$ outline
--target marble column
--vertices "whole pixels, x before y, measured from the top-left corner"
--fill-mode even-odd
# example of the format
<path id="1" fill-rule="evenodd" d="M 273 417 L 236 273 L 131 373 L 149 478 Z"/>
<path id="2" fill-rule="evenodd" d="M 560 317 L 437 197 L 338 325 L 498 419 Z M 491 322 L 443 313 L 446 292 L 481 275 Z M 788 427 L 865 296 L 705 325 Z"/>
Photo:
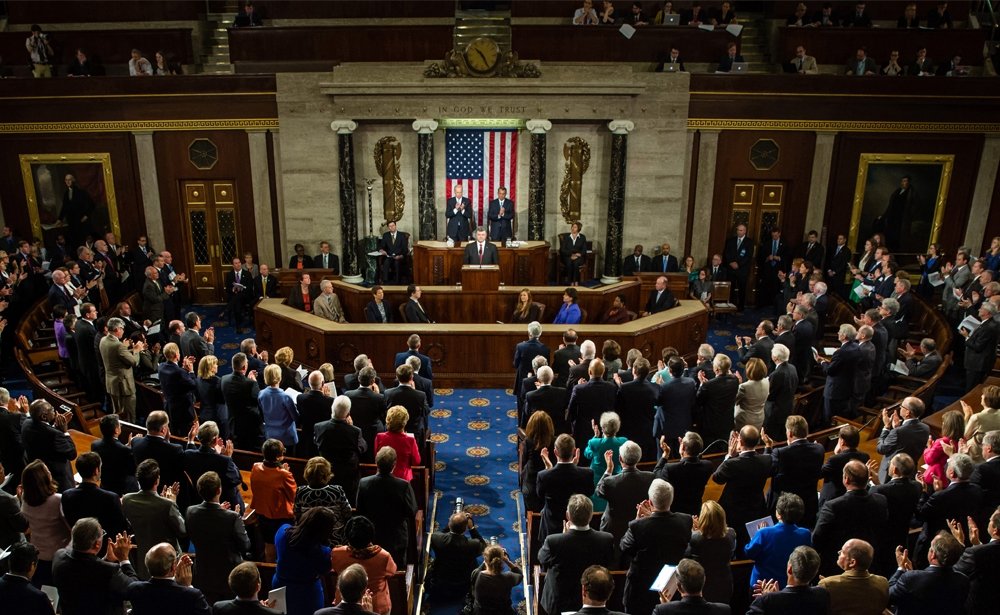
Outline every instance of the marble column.
<path id="1" fill-rule="evenodd" d="M 545 239 L 546 171 L 546 155 L 547 133 L 552 127 L 552 122 L 542 119 L 534 119 L 527 122 L 526 126 L 531 135 L 530 150 L 529 175 L 528 226 L 528 240 L 540 241 Z"/>
<path id="2" fill-rule="evenodd" d="M 330 128 L 338 134 L 339 169 L 342 245 L 341 262 L 343 281 L 358 284 L 362 282 L 364 278 L 359 274 L 357 210 L 353 139 L 353 133 L 358 125 L 352 120 L 338 120 L 331 122 Z"/>
<path id="3" fill-rule="evenodd" d="M 709 240 L 709 232 L 711 225 L 719 138 L 720 130 L 700 130 L 700 136 L 693 222 L 692 245 L 688 253 L 710 255 Z"/>
<path id="4" fill-rule="evenodd" d="M 267 131 L 262 129 L 248 129 L 247 133 L 249 146 L 255 226 L 257 230 L 257 263 L 275 263 L 275 258 L 273 235 L 273 224 L 267 143 Z"/>
<path id="5" fill-rule="evenodd" d="M 418 119 L 413 122 L 412 127 L 418 134 L 418 229 L 418 240 L 437 240 L 437 212 L 435 202 L 434 145 L 434 135 L 439 123 L 431 119 Z"/>
<path id="6" fill-rule="evenodd" d="M 628 134 L 634 129 L 634 123 L 627 120 L 614 120 L 607 124 L 612 133 L 610 174 L 609 181 L 606 235 L 604 250 L 604 274 L 601 278 L 601 283 L 610 284 L 621 281 L 622 250 L 624 223 L 624 207 L 626 187 L 627 153 Z"/>
<path id="7" fill-rule="evenodd" d="M 963 244 L 972 248 L 974 254 L 979 251 L 985 240 L 986 225 L 989 213 L 994 186 L 997 178 L 998 170 L 997 162 L 1000 158 L 1000 138 L 995 135 L 986 135 L 984 143 L 973 195 L 971 200 L 969 217 Z"/>
<path id="8" fill-rule="evenodd" d="M 807 232 L 811 230 L 820 231 L 824 220 L 830 178 L 833 165 L 833 153 L 837 132 L 817 132 L 813 160 L 805 227 Z M 836 245 L 836 237 L 827 237 L 824 245 L 831 246 Z"/>
<path id="9" fill-rule="evenodd" d="M 140 188 L 142 196 L 144 217 L 146 226 L 146 234 L 150 244 L 160 251 L 166 249 L 166 242 L 158 182 L 156 159 L 152 131 L 133 131 L 133 135 L 136 145 L 137 161 L 139 170 Z M 119 240 L 129 244 L 134 238 L 122 238 L 119 232 Z"/>

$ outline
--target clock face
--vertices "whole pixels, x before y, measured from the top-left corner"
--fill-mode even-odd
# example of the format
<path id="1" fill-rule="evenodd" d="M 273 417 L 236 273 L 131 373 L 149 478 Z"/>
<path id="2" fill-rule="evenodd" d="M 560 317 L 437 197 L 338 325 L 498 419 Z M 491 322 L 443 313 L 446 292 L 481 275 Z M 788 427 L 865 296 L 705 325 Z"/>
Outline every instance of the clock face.
<path id="1" fill-rule="evenodd" d="M 500 53 L 498 45 L 493 39 L 482 37 L 471 41 L 466 48 L 465 57 L 469 69 L 477 73 L 487 73 L 493 70 L 496 66 L 498 62 Z"/>
<path id="2" fill-rule="evenodd" d="M 769 170 L 775 166 L 779 157 L 779 147 L 772 139 L 760 139 L 751 147 L 749 159 L 752 165 L 756 170 Z"/>
<path id="3" fill-rule="evenodd" d="M 190 144 L 189 149 L 189 160 L 195 167 L 201 170 L 208 170 L 212 168 L 218 160 L 218 152 L 217 148 L 213 142 L 207 139 L 197 139 Z"/>

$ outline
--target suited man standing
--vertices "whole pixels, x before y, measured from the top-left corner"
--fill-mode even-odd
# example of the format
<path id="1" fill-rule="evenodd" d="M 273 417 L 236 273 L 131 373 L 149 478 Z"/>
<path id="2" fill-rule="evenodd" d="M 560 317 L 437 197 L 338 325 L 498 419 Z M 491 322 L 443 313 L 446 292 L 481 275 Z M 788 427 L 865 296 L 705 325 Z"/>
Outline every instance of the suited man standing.
<path id="1" fill-rule="evenodd" d="M 852 251 L 846 246 L 847 240 L 846 236 L 842 234 L 838 234 L 836 242 L 836 246 L 831 247 L 825 258 L 825 274 L 826 280 L 830 288 L 842 296 L 846 298 L 847 286 L 845 282 L 845 278 L 850 261 L 852 257 Z"/>
<path id="2" fill-rule="evenodd" d="M 613 566 L 615 538 L 605 530 L 598 531 L 591 528 L 590 523 L 593 512 L 593 504 L 589 497 L 580 493 L 570 496 L 567 506 L 567 519 L 563 526 L 562 532 L 549 534 L 544 541 L 538 553 L 539 563 L 546 569 L 546 578 L 541 597 L 541 605 L 547 613 L 561 613 L 580 609 L 581 597 L 578 590 L 580 576 L 584 570 L 591 566 Z M 645 499 L 645 489 L 641 495 Z"/>
<path id="3" fill-rule="evenodd" d="M 980 541 L 970 541 L 961 557 L 953 569 L 968 577 L 970 582 L 970 590 L 966 604 L 969 613 L 988 613 L 993 609 L 1000 594 L 1000 588 L 997 584 L 997 572 L 1000 568 L 1000 509 L 994 508 L 989 518 L 988 527 L 989 542 L 984 544 L 976 544 Z"/>
<path id="4" fill-rule="evenodd" d="M 422 364 L 420 356 L 412 355 L 406 359 L 406 364 L 412 369 L 412 381 L 415 389 L 424 393 L 427 400 L 428 408 L 433 407 L 434 403 L 434 396 L 433 385 L 431 380 L 420 375 Z M 396 381 L 393 386 L 398 386 L 400 382 Z"/>
<path id="5" fill-rule="evenodd" d="M 240 258 L 233 258 L 232 263 L 233 268 L 226 273 L 224 281 L 227 304 L 227 312 L 238 334 L 243 331 L 243 317 L 253 291 L 253 281 L 250 272 L 244 269 Z"/>
<path id="6" fill-rule="evenodd" d="M 580 579 L 583 607 L 574 615 L 625 615 L 625 613 L 608 609 L 606 605 L 614 590 L 615 584 L 612 576 L 608 569 L 602 566 L 589 566 L 583 573 Z"/>
<path id="7" fill-rule="evenodd" d="M 215 336 L 214 327 L 209 327 L 205 332 L 204 337 L 200 336 L 201 318 L 196 312 L 188 312 L 185 317 L 185 330 L 181 337 L 179 346 L 183 357 L 193 356 L 195 365 L 205 356 L 215 354 L 214 343 Z"/>
<path id="8" fill-rule="evenodd" d="M 233 599 L 216 602 L 213 606 L 213 615 L 282 615 L 281 611 L 264 606 L 258 597 L 262 587 L 260 574 L 254 562 L 244 562 L 234 567 L 228 578 L 229 595 L 236 595 Z"/>
<path id="9" fill-rule="evenodd" d="M 670 243 L 663 243 L 660 248 L 660 254 L 653 259 L 650 265 L 649 271 L 662 272 L 660 273 L 678 272 L 679 268 L 677 258 L 670 254 Z"/>
<path id="10" fill-rule="evenodd" d="M 568 394 L 566 389 L 553 384 L 554 373 L 551 367 L 543 366 L 538 369 L 537 374 L 538 383 L 536 389 L 525 394 L 525 399 L 522 428 L 526 426 L 528 420 L 534 412 L 543 411 L 549 415 L 553 423 L 555 433 L 568 433 L 572 427 L 566 419 L 566 411 L 568 404 Z"/>
<path id="11" fill-rule="evenodd" d="M 735 427 L 733 410 L 739 389 L 739 379 L 730 372 L 732 362 L 727 355 L 720 353 L 715 355 L 712 364 L 715 377 L 709 380 L 702 371 L 698 374 L 700 384 L 695 401 L 695 412 L 698 429 L 704 440 L 710 443 L 719 440 L 726 441 Z"/>
<path id="12" fill-rule="evenodd" d="M 108 535 L 98 520 L 92 517 L 84 517 L 73 524 L 71 546 L 58 551 L 53 561 L 53 584 L 58 589 L 61 612 L 65 615 L 117 615 L 122 613 L 122 603 L 131 584 L 139 581 L 129 558 L 133 546 L 127 533 L 112 534 Z M 106 535 L 109 540 L 106 557 L 98 559 L 98 553 L 104 548 Z M 16 609 L 12 612 L 25 613 L 29 612 Z"/>
<path id="13" fill-rule="evenodd" d="M 232 358 L 232 373 L 221 378 L 221 389 L 232 420 L 232 433 L 235 446 L 242 450 L 258 450 L 263 440 L 263 418 L 258 404 L 259 386 L 255 374 L 247 375 L 248 363 L 247 355 L 239 351 Z M 300 405 L 300 416 L 303 409 Z M 298 403 L 302 403 L 301 396 Z"/>
<path id="14" fill-rule="evenodd" d="M 637 244 L 632 255 L 626 256 L 623 261 L 622 272 L 623 276 L 629 276 L 645 272 L 650 271 L 652 265 L 650 257 L 643 254 L 643 245 Z"/>
<path id="15" fill-rule="evenodd" d="M 315 444 L 320 455 L 330 461 L 334 474 L 334 483 L 342 486 L 352 505 L 356 503 L 359 479 L 358 469 L 361 456 L 368 448 L 360 428 L 354 426 L 350 417 L 351 407 L 351 399 L 342 394 L 333 400 L 333 414 L 331 419 L 316 424 L 314 430 Z"/>
<path id="16" fill-rule="evenodd" d="M 964 367 L 966 372 L 966 389 L 970 390 L 982 382 L 995 363 L 997 343 L 1000 336 L 1000 326 L 993 317 L 997 314 L 997 307 L 992 302 L 983 302 L 979 309 L 978 317 L 982 323 L 970 334 L 964 327 L 958 330 L 965 339 Z"/>
<path id="17" fill-rule="evenodd" d="M 192 586 L 192 560 L 188 554 L 181 555 L 177 548 L 167 543 L 156 544 L 147 554 L 145 564 L 151 575 L 150 580 L 134 583 L 128 588 L 127 599 L 133 606 L 132 615 L 163 615 L 181 613 L 188 615 L 211 615 L 211 610 L 202 592 Z"/>
<path id="18" fill-rule="evenodd" d="M 803 501 L 805 505 L 804 513 L 799 523 L 800 527 L 810 528 L 814 525 L 817 509 L 816 486 L 821 474 L 825 451 L 821 444 L 807 441 L 808 424 L 805 418 L 799 415 L 792 415 L 786 420 L 785 431 L 787 446 L 774 448 L 774 442 L 765 432 L 762 436 L 765 444 L 765 454 L 770 454 L 772 458 L 772 472 L 773 476 L 769 496 L 769 508 L 773 509 L 779 496 L 785 492 L 797 494 Z"/>
<path id="19" fill-rule="evenodd" d="M 119 495 L 100 487 L 101 473 L 101 457 L 94 452 L 80 454 L 76 461 L 76 468 L 82 479 L 81 485 L 63 492 L 61 502 L 63 515 L 71 526 L 85 517 L 95 517 L 112 537 L 128 531 L 128 523 L 123 512 Z"/>
<path id="20" fill-rule="evenodd" d="M 854 326 L 849 324 L 844 324 L 839 327 L 838 338 L 842 346 L 836 350 L 829 361 L 822 360 L 820 365 L 826 377 L 823 396 L 824 400 L 824 420 L 830 422 L 834 415 L 843 415 L 850 412 L 850 402 L 854 392 L 856 367 L 862 359 L 862 352 L 855 340 L 857 332 Z"/>
<path id="21" fill-rule="evenodd" d="M 572 424 L 573 429 L 572 433 L 575 441 L 586 442 L 593 436 L 592 424 L 599 421 L 602 413 L 615 406 L 618 390 L 614 383 L 604 380 L 605 367 L 602 359 L 594 359 L 589 362 L 588 369 L 589 380 L 572 388 L 569 401 L 567 417 Z"/>
<path id="22" fill-rule="evenodd" d="M 499 254 L 496 246 L 488 241 L 486 237 L 487 233 L 485 229 L 481 226 L 476 228 L 474 242 L 469 242 L 464 249 L 463 260 L 463 265 L 499 265 Z"/>
<path id="23" fill-rule="evenodd" d="M 762 302 L 767 302 L 776 296 L 780 288 L 781 282 L 778 273 L 788 273 L 791 262 L 791 250 L 782 237 L 780 228 L 774 225 L 771 229 L 771 236 L 769 240 L 762 241 L 758 257 L 758 274 L 761 282 L 760 293 Z"/>
<path id="24" fill-rule="evenodd" d="M 886 543 L 888 524 L 888 504 L 884 496 L 867 491 L 868 469 L 857 460 L 846 463 L 843 472 L 843 482 L 847 493 L 825 503 L 818 513 L 813 536 L 813 545 L 820 554 L 822 560 L 821 573 L 826 577 L 837 573 L 838 549 L 849 539 L 861 539 L 873 545 L 877 550 L 894 548 Z"/>
<path id="25" fill-rule="evenodd" d="M 890 605 L 895 607 L 897 615 L 910 615 L 926 613 L 956 612 L 965 601 L 969 594 L 970 584 L 968 578 L 954 569 L 962 554 L 962 546 L 949 532 L 942 532 L 934 537 L 930 545 L 928 556 L 929 567 L 917 571 L 903 548 L 896 548 L 897 569 L 889 580 L 889 593 Z"/>
<path id="26" fill-rule="evenodd" d="M 644 309 L 641 315 L 645 316 L 657 313 L 677 306 L 679 303 L 674 295 L 667 287 L 667 277 L 661 276 L 656 280 L 654 289 L 650 293 Z"/>
<path id="27" fill-rule="evenodd" d="M 133 368 L 139 364 L 139 354 L 146 348 L 142 341 L 126 344 L 121 341 L 124 336 L 124 321 L 119 318 L 111 318 L 108 322 L 109 334 L 100 340 L 100 350 L 105 368 L 105 380 L 107 392 L 111 398 L 114 410 L 124 421 L 135 422 L 136 392 L 133 373 Z"/>
<path id="28" fill-rule="evenodd" d="M 447 199 L 446 214 L 447 223 L 446 236 L 452 240 L 456 245 L 461 242 L 469 240 L 472 226 L 472 206 L 470 201 L 463 196 L 463 189 L 462 185 L 455 185 L 453 192 L 453 196 Z"/>
<path id="29" fill-rule="evenodd" d="M 639 445 L 632 441 L 628 441 L 619 448 L 619 458 L 623 469 L 618 475 L 612 475 L 613 468 L 612 451 L 608 451 L 604 454 L 610 468 L 603 474 L 596 487 L 596 494 L 608 501 L 601 520 L 601 530 L 610 533 L 617 542 L 623 537 L 638 505 L 646 499 L 648 490 L 654 478 L 653 472 L 638 470 L 636 466 L 642 458 L 642 451 Z"/>
<path id="30" fill-rule="evenodd" d="M 739 432 L 730 437 L 727 457 L 711 477 L 714 481 L 725 486 L 718 502 L 725 511 L 728 524 L 735 529 L 738 537 L 736 553 L 738 557 L 742 552 L 742 545 L 749 543 L 749 536 L 744 524 L 764 517 L 768 513 L 763 493 L 764 486 L 771 474 L 772 461 L 770 455 L 758 455 L 755 450 L 760 438 L 760 433 L 753 425 L 746 425 Z"/>
<path id="31" fill-rule="evenodd" d="M 418 447 L 423 445 L 426 438 L 427 418 L 429 411 L 425 394 L 421 391 L 416 390 L 413 383 L 413 371 L 410 366 L 404 364 L 396 368 L 396 373 L 399 384 L 395 387 L 385 390 L 385 399 L 386 409 L 396 405 L 401 405 L 408 411 L 409 419 L 406 427 L 406 431 L 414 434 Z"/>
<path id="32" fill-rule="evenodd" d="M 673 511 L 694 515 L 700 513 L 706 485 L 714 470 L 712 462 L 699 458 L 704 446 L 701 437 L 695 432 L 688 432 L 679 440 L 678 453 L 680 460 L 670 463 L 671 449 L 666 438 L 660 437 L 660 448 L 662 454 L 653 472 L 654 477 L 664 479 L 675 488 L 675 496 L 672 506 Z"/>
<path id="33" fill-rule="evenodd" d="M 194 583 L 205 595 L 207 601 L 213 603 L 229 596 L 228 577 L 233 568 L 243 561 L 242 554 L 249 551 L 250 544 L 241 515 L 237 511 L 224 509 L 219 503 L 222 492 L 222 485 L 219 475 L 214 472 L 207 472 L 197 479 L 197 488 L 203 502 L 188 508 L 186 512 L 186 528 L 191 541 L 197 552 L 197 563 L 194 570 Z"/>
<path id="34" fill-rule="evenodd" d="M 384 258 L 382 266 L 382 282 L 386 284 L 399 284 L 405 272 L 405 259 L 408 252 L 407 237 L 402 233 L 397 232 L 397 222 L 389 221 L 387 225 L 387 231 L 383 234 L 379 243 L 378 250 Z"/>
<path id="35" fill-rule="evenodd" d="M 9 571 L 0 578 L 0 599 L 6 611 L 20 615 L 50 615 L 54 613 L 52 605 L 47 595 L 31 583 L 31 579 L 34 575 L 38 564 L 38 549 L 31 543 L 24 541 L 13 545 L 9 553 Z"/>
<path id="36" fill-rule="evenodd" d="M 92 303 L 84 303 L 80 309 L 81 316 L 77 321 L 74 338 L 76 342 L 78 356 L 77 361 L 83 380 L 83 387 L 88 394 L 86 398 L 97 401 L 103 401 L 106 389 L 104 381 L 100 378 L 98 370 L 98 347 L 96 341 L 98 334 L 95 323 L 98 317 L 97 307 Z"/>
<path id="37" fill-rule="evenodd" d="M 136 539 L 136 556 L 135 567 L 137 575 L 141 578 L 149 578 L 151 572 L 147 570 L 146 554 L 155 545 L 166 543 L 174 545 L 177 550 L 180 546 L 180 540 L 186 537 L 186 524 L 176 504 L 178 488 L 176 484 L 165 486 L 162 497 L 158 492 L 160 483 L 160 467 L 154 459 L 145 459 L 137 469 L 137 477 L 140 487 L 140 492 L 124 495 L 122 501 L 122 506 Z"/>
<path id="38" fill-rule="evenodd" d="M 49 470 L 62 493 L 73 486 L 73 472 L 69 463 L 76 458 L 77 452 L 74 442 L 67 432 L 69 414 L 57 414 L 51 404 L 43 399 L 36 399 L 29 406 L 29 419 L 22 423 L 21 437 L 24 447 L 26 461 L 41 460 Z"/>
<path id="39" fill-rule="evenodd" d="M 648 380 L 650 365 L 646 359 L 640 358 L 633 362 L 631 371 L 633 379 L 624 383 L 618 374 L 614 374 L 614 381 L 619 386 L 615 407 L 621 418 L 621 426 L 619 435 L 636 443 L 642 449 L 642 461 L 652 461 L 656 459 L 657 449 L 654 425 L 657 412 L 655 407 L 660 395 L 660 387 Z"/>
<path id="40" fill-rule="evenodd" d="M 419 375 L 429 380 L 433 379 L 432 361 L 428 356 L 420 352 L 421 344 L 421 337 L 417 334 L 411 334 L 407 340 L 407 344 L 408 350 L 396 354 L 394 358 L 393 369 L 397 368 L 404 364 L 410 356 L 415 356 L 420 359 L 421 363 L 419 371 Z"/>
<path id="41" fill-rule="evenodd" d="M 576 343 L 578 339 L 578 334 L 574 329 L 570 328 L 562 334 L 562 343 L 559 349 L 556 350 L 550 363 L 554 374 L 554 378 L 553 382 L 558 386 L 567 387 L 569 376 L 571 370 L 570 361 L 579 361 L 582 355 L 580 346 Z"/>
<path id="42" fill-rule="evenodd" d="M 554 466 L 547 455 L 541 455 L 546 469 L 539 472 L 537 478 L 537 496 L 544 501 L 539 532 L 539 540 L 543 541 L 550 534 L 557 533 L 562 525 L 570 496 L 577 494 L 589 495 L 594 490 L 593 471 L 588 467 L 578 467 L 580 454 L 573 437 L 567 434 L 561 434 L 555 439 L 554 450 L 557 462 Z"/>
<path id="43" fill-rule="evenodd" d="M 488 209 L 489 231 L 489 236 L 492 241 L 497 241 L 502 243 L 506 240 L 513 238 L 513 222 L 515 211 L 515 206 L 513 201 L 506 198 L 507 194 L 507 190 L 504 186 L 497 189 L 497 198 L 490 201 Z"/>
<path id="44" fill-rule="evenodd" d="M 421 288 L 413 283 L 407 286 L 407 292 L 408 300 L 404 307 L 404 316 L 407 323 L 431 323 L 433 322 L 428 315 L 419 301 L 421 294 Z"/>
<path id="45" fill-rule="evenodd" d="M 912 460 L 921 459 L 930 433 L 929 427 L 919 419 L 924 413 L 924 402 L 917 397 L 905 397 L 898 408 L 890 415 L 888 409 L 882 409 L 882 417 L 883 427 L 880 433 L 876 449 L 879 454 L 883 456 L 879 470 L 879 480 L 884 484 L 888 479 L 888 466 L 892 457 L 898 453 L 906 453 Z"/>
<path id="46" fill-rule="evenodd" d="M 532 371 L 532 361 L 539 356 L 544 357 L 548 361 L 551 355 L 550 350 L 540 339 L 542 328 L 539 322 L 533 321 L 527 326 L 528 340 L 518 343 L 515 348 L 513 362 L 516 371 L 514 387 L 514 395 L 520 398 L 522 390 L 522 382 Z"/>
<path id="47" fill-rule="evenodd" d="M 638 506 L 635 520 L 631 521 L 625 534 L 620 543 L 622 557 L 630 561 L 624 591 L 624 606 L 629 613 L 642 613 L 651 612 L 658 602 L 657 597 L 649 588 L 664 564 L 676 565 L 682 558 L 691 536 L 692 518 L 689 514 L 670 512 L 674 494 L 673 486 L 661 479 L 654 479 L 647 490 L 648 498 Z"/>
<path id="48" fill-rule="evenodd" d="M 406 569 L 409 537 L 412 529 L 413 517 L 417 510 L 415 496 L 410 482 L 392 475 L 397 459 L 397 452 L 390 446 L 384 446 L 375 454 L 376 474 L 362 479 L 359 484 L 357 499 L 357 514 L 367 517 L 375 525 L 376 531 L 374 542 L 388 551 L 392 556 L 397 568 Z"/>
<path id="49" fill-rule="evenodd" d="M 798 373 L 794 365 L 788 363 L 789 355 L 789 350 L 784 344 L 777 343 L 772 347 L 771 357 L 775 367 L 768 378 L 769 382 L 768 398 L 765 404 L 765 417 L 764 430 L 773 433 L 781 433 L 786 419 L 790 416 L 794 406 L 795 396 L 799 381 Z"/>
<path id="50" fill-rule="evenodd" d="M 842 482 L 843 467 L 850 461 L 857 460 L 867 465 L 870 457 L 867 453 L 857 450 L 860 443 L 860 434 L 858 429 L 851 425 L 844 425 L 839 431 L 837 443 L 833 451 L 833 455 L 826 460 L 821 469 L 821 476 L 824 482 L 820 492 L 819 505 L 840 496 L 846 492 Z"/>
<path id="51" fill-rule="evenodd" d="M 675 356 L 668 359 L 667 366 L 671 378 L 662 383 L 657 398 L 653 429 L 654 438 L 658 441 L 666 437 L 667 443 L 672 443 L 683 437 L 693 424 L 693 414 L 695 407 L 698 384 L 693 378 L 684 375 L 686 364 L 682 358 Z"/>
<path id="52" fill-rule="evenodd" d="M 177 344 L 169 343 L 163 347 L 164 360 L 158 367 L 159 379 L 164 398 L 164 407 L 179 433 L 187 433 L 197 420 L 193 404 L 197 385 L 194 373 L 194 359 L 187 355 L 180 364 L 180 350 Z"/>
<path id="53" fill-rule="evenodd" d="M 359 374 L 357 389 L 345 391 L 344 395 L 351 401 L 351 420 L 361 431 L 366 444 L 366 451 L 361 455 L 362 462 L 371 463 L 375 458 L 374 442 L 376 434 L 385 431 L 385 417 L 387 409 L 383 395 L 379 392 L 375 380 L 377 373 L 374 368 L 369 366 L 362 369 Z M 300 395 L 299 404 L 300 414 L 303 410 L 303 401 Z M 332 398 L 329 403 L 332 409 Z"/>
<path id="54" fill-rule="evenodd" d="M 803 305 L 796 305 L 792 312 L 793 325 L 791 331 L 795 339 L 794 350 L 791 360 L 797 371 L 800 381 L 808 380 L 814 362 L 813 351 L 813 345 L 816 334 L 815 324 L 808 319 L 809 309 Z"/>
<path id="55" fill-rule="evenodd" d="M 951 483 L 947 485 L 935 485 L 939 488 L 929 495 L 925 492 L 922 496 L 916 512 L 916 518 L 923 521 L 923 528 L 916 544 L 914 561 L 921 563 L 926 561 L 927 550 L 934 536 L 941 531 L 949 531 L 951 519 L 962 526 L 963 531 L 968 532 L 968 519 L 980 519 L 984 496 L 981 488 L 970 481 L 974 467 L 972 459 L 967 454 L 957 453 L 949 458 L 946 468 L 946 477 Z"/>
<path id="56" fill-rule="evenodd" d="M 322 373 L 317 370 L 308 375 L 308 389 L 297 397 L 296 404 L 299 418 L 298 422 L 304 436 L 300 440 L 296 448 L 298 456 L 308 458 L 318 455 L 314 440 L 308 436 L 313 433 L 315 425 L 321 422 L 329 420 L 332 414 L 333 397 L 324 391 L 324 378 Z"/>
<path id="57" fill-rule="evenodd" d="M 734 282 L 735 290 L 737 291 L 736 302 L 739 311 L 743 311 L 746 302 L 747 284 L 754 257 L 754 247 L 752 239 L 747 236 L 747 228 L 745 224 L 738 224 L 735 230 L 735 236 L 727 238 L 723 253 L 723 259 L 729 269 L 726 276 Z"/>

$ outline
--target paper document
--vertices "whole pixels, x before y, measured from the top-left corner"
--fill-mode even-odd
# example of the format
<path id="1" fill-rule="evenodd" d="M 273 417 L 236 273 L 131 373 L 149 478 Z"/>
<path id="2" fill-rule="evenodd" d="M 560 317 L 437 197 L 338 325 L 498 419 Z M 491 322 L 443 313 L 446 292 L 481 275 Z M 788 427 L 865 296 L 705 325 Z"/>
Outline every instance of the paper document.
<path id="1" fill-rule="evenodd" d="M 59 595 L 58 590 L 56 587 L 49 585 L 42 585 L 41 590 L 48 598 L 53 607 L 54 612 L 58 612 L 59 602 Z"/>
<path id="2" fill-rule="evenodd" d="M 837 348 L 830 347 L 826 347 L 822 350 L 826 356 L 832 356 L 837 350 Z"/>
<path id="3" fill-rule="evenodd" d="M 737 24 L 730 24 L 725 27 L 726 32 L 734 36 L 739 37 L 744 27 L 743 25 Z"/>
<path id="4" fill-rule="evenodd" d="M 280 588 L 272 589 L 268 594 L 268 599 L 274 601 L 274 609 L 282 613 L 287 613 L 286 588 L 282 587 Z"/>
<path id="5" fill-rule="evenodd" d="M 892 371 L 898 373 L 902 375 L 909 375 L 909 369 L 904 361 L 898 359 L 895 363 L 890 365 L 889 368 Z"/>
<path id="6" fill-rule="evenodd" d="M 632 25 L 628 24 L 623 24 L 619 30 L 622 35 L 627 39 L 631 39 L 634 34 L 635 34 L 636 30 Z"/>
<path id="7" fill-rule="evenodd" d="M 300 394 L 300 392 L 295 389 L 291 387 L 289 387 L 284 390 L 285 394 L 291 398 L 293 402 L 297 403 L 297 399 Z"/>
<path id="8" fill-rule="evenodd" d="M 669 593 L 672 593 L 674 588 L 677 584 L 678 580 L 676 575 L 677 567 L 665 564 L 651 585 L 650 590 L 660 593 L 667 589 Z"/>
<path id="9" fill-rule="evenodd" d="M 934 287 L 938 287 L 944 284 L 944 280 L 939 272 L 932 272 L 928 274 L 928 282 Z"/>
<path id="10" fill-rule="evenodd" d="M 970 334 L 976 330 L 982 323 L 976 318 L 972 316 L 966 316 L 961 322 L 958 326 L 958 330 L 965 328 Z"/>
<path id="11" fill-rule="evenodd" d="M 300 365 L 296 370 L 296 372 L 300 378 L 300 379 L 306 377 L 308 373 L 308 372 L 305 368 Z"/>
<path id="12" fill-rule="evenodd" d="M 773 519 L 769 516 L 746 523 L 745 525 L 751 541 L 757 533 L 762 529 L 768 527 L 772 527 L 774 523 Z"/>

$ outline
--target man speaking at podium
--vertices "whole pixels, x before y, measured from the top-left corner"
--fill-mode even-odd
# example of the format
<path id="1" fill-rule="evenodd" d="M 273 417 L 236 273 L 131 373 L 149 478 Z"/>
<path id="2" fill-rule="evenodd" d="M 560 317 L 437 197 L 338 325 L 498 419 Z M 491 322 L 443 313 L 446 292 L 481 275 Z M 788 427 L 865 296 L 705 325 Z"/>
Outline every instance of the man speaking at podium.
<path id="1" fill-rule="evenodd" d="M 465 246 L 463 265 L 499 265 L 499 255 L 496 246 L 490 243 L 486 239 L 486 230 L 481 226 L 476 228 L 475 235 L 475 241 L 469 243 Z"/>

